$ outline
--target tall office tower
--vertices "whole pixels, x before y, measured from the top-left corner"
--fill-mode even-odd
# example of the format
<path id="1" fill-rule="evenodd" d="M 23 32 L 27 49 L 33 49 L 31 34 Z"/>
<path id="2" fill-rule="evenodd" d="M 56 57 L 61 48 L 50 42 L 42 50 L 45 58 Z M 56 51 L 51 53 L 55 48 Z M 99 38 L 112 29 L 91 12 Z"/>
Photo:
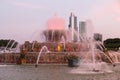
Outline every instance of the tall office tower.
<path id="1" fill-rule="evenodd" d="M 78 28 L 79 32 L 78 30 L 79 34 L 83 37 L 86 37 L 87 31 L 86 30 L 87 26 L 86 28 L 87 24 L 85 21 L 81 21 L 80 23 L 79 21 L 79 30 Z"/>
<path id="2" fill-rule="evenodd" d="M 94 40 L 98 41 L 102 41 L 102 34 L 98 33 L 94 33 Z"/>
<path id="3" fill-rule="evenodd" d="M 78 28 L 77 27 L 77 18 L 72 12 L 69 18 L 69 29 L 71 29 L 72 33 L 71 31 L 72 35 L 71 33 L 72 37 L 72 41 L 77 41 L 77 35 L 75 34 Z"/>

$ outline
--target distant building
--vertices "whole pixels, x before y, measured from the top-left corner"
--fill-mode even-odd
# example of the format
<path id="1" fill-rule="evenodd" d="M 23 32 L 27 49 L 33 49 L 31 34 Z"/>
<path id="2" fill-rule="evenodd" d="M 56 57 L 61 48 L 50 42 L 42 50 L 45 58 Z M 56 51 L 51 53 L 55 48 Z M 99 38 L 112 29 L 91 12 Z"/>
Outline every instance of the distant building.
<path id="1" fill-rule="evenodd" d="M 71 31 L 72 35 L 72 41 L 77 41 L 77 35 L 74 33 L 76 33 L 78 29 L 77 24 L 77 18 L 72 12 L 69 18 L 69 29 L 71 29 L 72 33 Z"/>
<path id="2" fill-rule="evenodd" d="M 86 31 L 87 33 L 86 29 L 87 23 L 85 21 L 81 21 L 80 23 L 79 21 L 79 29 L 78 30 L 80 31 L 78 31 L 81 36 L 86 36 Z"/>
<path id="3" fill-rule="evenodd" d="M 98 41 L 102 41 L 102 34 L 98 33 L 94 33 L 94 40 Z"/>

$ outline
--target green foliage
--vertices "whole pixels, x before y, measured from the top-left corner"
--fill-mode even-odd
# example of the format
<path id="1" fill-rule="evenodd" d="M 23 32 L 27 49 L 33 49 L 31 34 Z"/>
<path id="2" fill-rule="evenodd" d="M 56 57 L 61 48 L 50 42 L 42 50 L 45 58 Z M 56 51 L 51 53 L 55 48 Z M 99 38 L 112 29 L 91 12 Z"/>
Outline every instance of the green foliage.
<path id="1" fill-rule="evenodd" d="M 120 46 L 120 38 L 116 38 L 112 39 L 108 39 L 104 41 L 104 46 L 109 50 L 118 50 Z"/>
<path id="2" fill-rule="evenodd" d="M 10 40 L 5 40 L 1 39 L 0 42 L 0 47 L 4 47 L 8 44 L 6 43 Z"/>

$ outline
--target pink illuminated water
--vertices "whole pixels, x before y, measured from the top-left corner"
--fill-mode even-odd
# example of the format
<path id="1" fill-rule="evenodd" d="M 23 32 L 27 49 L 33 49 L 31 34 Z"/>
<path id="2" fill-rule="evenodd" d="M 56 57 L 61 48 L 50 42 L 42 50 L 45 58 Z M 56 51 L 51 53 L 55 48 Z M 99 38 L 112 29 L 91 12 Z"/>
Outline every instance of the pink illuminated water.
<path id="1" fill-rule="evenodd" d="M 47 25 L 48 30 L 64 30 L 65 26 L 65 24 L 64 19 L 63 19 L 59 17 L 55 14 L 53 17 L 48 20 Z"/>

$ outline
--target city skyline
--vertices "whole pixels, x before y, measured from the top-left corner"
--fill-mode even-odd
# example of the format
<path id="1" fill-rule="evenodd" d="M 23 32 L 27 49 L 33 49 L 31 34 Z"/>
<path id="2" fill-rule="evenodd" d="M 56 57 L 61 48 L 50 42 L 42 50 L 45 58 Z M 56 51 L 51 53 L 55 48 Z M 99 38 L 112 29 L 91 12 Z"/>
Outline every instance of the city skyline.
<path id="1" fill-rule="evenodd" d="M 56 0 L 50 1 L 49 2 L 46 0 L 42 1 L 36 0 L 37 1 L 29 0 L 25 0 L 27 1 L 22 0 L 18 1 L 20 0 L 13 1 L 15 0 L 1 0 L 0 3 L 0 39 L 14 39 L 21 43 L 22 43 L 27 40 L 31 40 L 32 39 L 32 35 L 37 31 L 39 31 L 43 29 L 46 29 L 46 23 L 49 18 L 55 14 L 53 13 L 58 13 L 58 16 L 62 17 L 65 21 L 66 28 L 68 28 L 69 22 L 69 16 L 72 11 L 77 17 L 78 21 L 79 24 L 79 21 L 85 21 L 89 18 L 92 22 L 94 27 L 94 33 L 99 33 L 103 35 L 103 39 L 112 38 L 116 38 L 116 37 L 120 38 L 120 31 L 119 33 L 120 27 L 120 9 L 119 11 L 120 6 L 120 2 L 117 0 L 109 0 L 103 1 L 105 0 L 98 1 L 94 0 L 88 1 L 89 0 L 80 1 L 82 0 L 70 1 L 66 0 L 66 1 L 61 0 L 59 1 L 54 1 Z"/>

